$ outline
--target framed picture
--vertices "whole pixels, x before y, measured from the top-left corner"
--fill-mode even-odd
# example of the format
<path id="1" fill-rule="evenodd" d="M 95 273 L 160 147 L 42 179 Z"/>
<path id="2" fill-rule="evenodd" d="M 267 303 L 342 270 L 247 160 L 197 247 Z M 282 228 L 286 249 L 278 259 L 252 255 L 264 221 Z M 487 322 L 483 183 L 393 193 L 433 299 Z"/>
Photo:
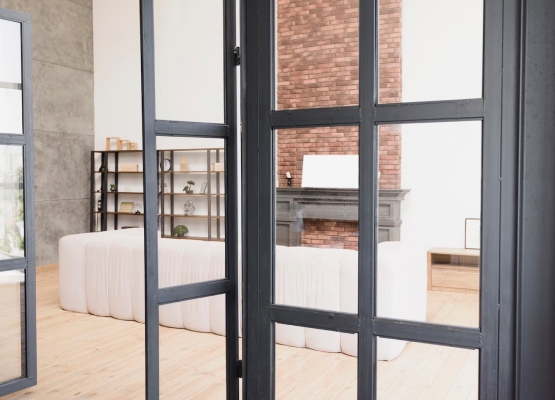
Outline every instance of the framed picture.
<path id="1" fill-rule="evenodd" d="M 475 249 L 479 250 L 481 241 L 481 223 L 480 219 L 474 218 L 465 218 L 465 249 Z"/>
<path id="2" fill-rule="evenodd" d="M 207 187 L 207 182 L 202 182 L 201 186 L 200 193 L 206 193 Z"/>

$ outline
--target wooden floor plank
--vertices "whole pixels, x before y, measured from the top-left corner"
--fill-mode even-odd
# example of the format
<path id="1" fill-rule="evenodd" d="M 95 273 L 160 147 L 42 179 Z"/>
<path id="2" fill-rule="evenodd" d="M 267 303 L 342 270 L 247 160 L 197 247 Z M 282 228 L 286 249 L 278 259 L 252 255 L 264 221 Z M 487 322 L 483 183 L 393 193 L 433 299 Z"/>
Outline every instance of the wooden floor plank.
<path id="1" fill-rule="evenodd" d="M 144 398 L 144 324 L 105 317 L 63 311 L 59 306 L 58 273 L 56 265 L 37 269 L 38 381 L 38 385 L 6 397 L 1 400 L 32 399 L 48 400 L 71 399 L 133 400 Z M 378 394 L 380 399 L 420 400 L 425 399 L 476 400 L 478 391 L 478 352 L 418 343 L 408 343 L 402 353 L 390 362 L 378 361 Z M 225 399 L 225 338 L 217 335 L 164 327 L 160 327 L 161 399 Z M 357 381 L 357 358 L 340 353 L 326 353 L 308 349 L 276 345 L 276 398 L 282 400 L 335 400 L 356 399 Z M 479 296 L 472 294 L 441 292 L 428 292 L 427 321 L 472 326 L 478 321 Z M 14 305 L 14 291 L 0 290 L 0 317 L 17 331 L 20 310 Z M 14 354 L 13 364 L 19 367 L 16 352 L 20 334 L 1 329 L 0 334 L 0 355 Z"/>

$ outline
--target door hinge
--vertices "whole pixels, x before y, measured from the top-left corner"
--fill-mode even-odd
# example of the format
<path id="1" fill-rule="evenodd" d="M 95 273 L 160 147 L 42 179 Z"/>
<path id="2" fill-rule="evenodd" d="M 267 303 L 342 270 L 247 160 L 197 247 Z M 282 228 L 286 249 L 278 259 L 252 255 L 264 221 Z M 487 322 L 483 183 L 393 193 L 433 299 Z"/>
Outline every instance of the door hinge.
<path id="1" fill-rule="evenodd" d="M 238 378 L 243 378 L 243 365 L 242 360 L 238 360 L 236 365 L 237 367 L 237 374 Z"/>
<path id="2" fill-rule="evenodd" d="M 241 52 L 240 47 L 236 47 L 233 49 L 233 53 L 235 65 L 240 65 L 241 61 Z"/>

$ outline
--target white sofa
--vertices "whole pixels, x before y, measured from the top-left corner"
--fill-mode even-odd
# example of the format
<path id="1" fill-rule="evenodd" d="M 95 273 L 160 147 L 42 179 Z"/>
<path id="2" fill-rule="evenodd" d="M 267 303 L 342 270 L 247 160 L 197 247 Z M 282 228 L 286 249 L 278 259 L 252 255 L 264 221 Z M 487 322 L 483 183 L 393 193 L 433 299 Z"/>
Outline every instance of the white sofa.
<path id="1" fill-rule="evenodd" d="M 67 236 L 60 240 L 60 304 L 64 310 L 144 322 L 144 254 L 142 229 L 123 230 Z M 352 250 L 278 246 L 276 250 L 276 303 L 356 313 L 357 309 L 357 289 L 358 253 Z M 426 318 L 426 266 L 425 253 L 409 249 L 401 242 L 385 242 L 378 245 L 378 276 L 377 311 L 379 316 L 422 321 Z M 159 239 L 159 286 L 165 287 L 223 278 L 225 265 L 225 247 L 223 243 L 167 239 Z M 225 303 L 223 295 L 162 306 L 160 310 L 160 325 L 225 335 Z M 330 352 L 341 352 L 353 356 L 357 356 L 357 340 L 356 335 L 291 326 L 277 325 L 276 332 L 276 343 Z M 378 360 L 392 360 L 404 349 L 405 342 L 379 338 L 378 344 Z"/>

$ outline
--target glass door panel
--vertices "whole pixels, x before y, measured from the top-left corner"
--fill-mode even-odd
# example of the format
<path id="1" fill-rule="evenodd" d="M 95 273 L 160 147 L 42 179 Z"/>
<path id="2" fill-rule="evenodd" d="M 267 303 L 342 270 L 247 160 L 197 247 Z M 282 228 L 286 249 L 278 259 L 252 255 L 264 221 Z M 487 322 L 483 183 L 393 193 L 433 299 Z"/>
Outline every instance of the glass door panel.
<path id="1" fill-rule="evenodd" d="M 275 110 L 301 109 L 359 105 L 359 0 L 347 0 L 336 2 L 307 3 L 301 1 L 275 0 L 276 57 Z"/>
<path id="2" fill-rule="evenodd" d="M 359 237 L 358 218 L 358 187 L 359 181 L 358 128 L 348 126 L 299 129 L 276 129 L 276 175 L 275 180 L 276 216 L 275 224 L 276 238 L 275 291 L 275 303 L 299 307 L 356 313 L 357 307 L 358 241 Z"/>
<path id="3" fill-rule="evenodd" d="M 35 278 L 34 205 L 32 102 L 31 18 L 29 15 L 0 8 L 0 360 L 0 397 L 36 385 L 37 377 Z"/>
<path id="4" fill-rule="evenodd" d="M 25 344 L 25 323 L 24 319 L 25 295 L 25 274 L 23 270 L 0 271 L 0 327 L 0 357 L 2 360 L 0 367 L 0 382 L 3 382 L 22 377 L 25 372 L 25 355 L 26 351 Z"/>
<path id="5" fill-rule="evenodd" d="M 377 387 L 377 398 L 385 400 L 400 399 L 406 400 L 419 399 L 455 399 L 476 400 L 480 397 L 478 391 L 479 383 L 479 350 L 472 350 L 445 346 L 403 341 L 383 338 L 378 338 Z"/>
<path id="6" fill-rule="evenodd" d="M 0 19 L 0 133 L 4 133 L 19 134 L 23 133 L 22 72 L 21 24 L 10 20 Z"/>
<path id="7" fill-rule="evenodd" d="M 238 153 L 236 81 L 238 54 L 235 50 L 236 4 L 234 0 L 187 1 L 141 0 L 141 12 L 143 112 L 143 184 L 145 196 L 145 279 L 147 399 L 203 397 L 237 399 L 239 395 L 240 362 L 239 358 L 238 189 Z M 196 340 L 190 349 L 187 341 L 171 341 L 181 333 Z M 169 331 L 158 324 L 183 330 L 178 333 Z"/>
<path id="8" fill-rule="evenodd" d="M 377 268 L 377 316 L 438 324 L 479 327 L 480 317 L 480 266 L 482 179 L 482 123 L 478 121 L 388 125 L 379 126 L 379 186 Z"/>
<path id="9" fill-rule="evenodd" d="M 23 157 L 23 149 L 19 146 L 4 146 L 0 145 L 0 260 L 17 258 L 25 256 L 25 231 L 24 222 Z"/>
<path id="10" fill-rule="evenodd" d="M 224 55 L 225 37 L 224 0 L 154 0 L 154 21 L 156 88 L 156 118 L 160 120 L 186 121 L 212 123 L 224 123 L 225 115 L 225 68 Z"/>
<path id="11" fill-rule="evenodd" d="M 379 0 L 379 103 L 416 102 L 481 98 L 483 77 L 483 16 L 484 0 L 453 0 L 449 1 L 427 0 Z"/>
<path id="12" fill-rule="evenodd" d="M 323 400 L 324 399 L 357 399 L 357 340 L 356 335 L 280 324 L 276 324 L 276 399 L 299 399 L 306 398 Z"/>

